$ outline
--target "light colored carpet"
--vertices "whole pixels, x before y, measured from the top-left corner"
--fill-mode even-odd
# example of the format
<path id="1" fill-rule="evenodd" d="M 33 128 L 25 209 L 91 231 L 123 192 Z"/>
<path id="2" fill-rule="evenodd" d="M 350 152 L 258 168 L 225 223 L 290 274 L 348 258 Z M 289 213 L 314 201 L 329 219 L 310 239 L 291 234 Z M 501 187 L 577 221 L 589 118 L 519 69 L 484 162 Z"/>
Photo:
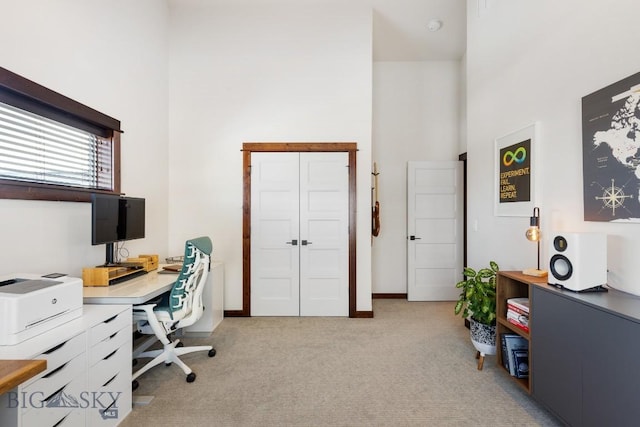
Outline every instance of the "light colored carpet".
<path id="1" fill-rule="evenodd" d="M 185 338 L 186 344 L 211 343 L 217 350 L 217 356 L 209 359 L 204 352 L 182 357 L 198 375 L 196 381 L 188 385 L 180 368 L 159 366 L 139 378 L 140 386 L 134 395 L 155 395 L 148 406 L 135 406 L 122 426 L 401 426 L 552 426 L 561 425 L 516 384 L 503 369 L 496 366 L 495 356 L 487 356 L 483 371 L 476 370 L 475 352 L 461 318 L 453 316 L 453 302 L 412 302 L 390 299 L 376 299 L 374 303 L 374 319 L 320 318 L 226 318 L 210 338 Z"/>

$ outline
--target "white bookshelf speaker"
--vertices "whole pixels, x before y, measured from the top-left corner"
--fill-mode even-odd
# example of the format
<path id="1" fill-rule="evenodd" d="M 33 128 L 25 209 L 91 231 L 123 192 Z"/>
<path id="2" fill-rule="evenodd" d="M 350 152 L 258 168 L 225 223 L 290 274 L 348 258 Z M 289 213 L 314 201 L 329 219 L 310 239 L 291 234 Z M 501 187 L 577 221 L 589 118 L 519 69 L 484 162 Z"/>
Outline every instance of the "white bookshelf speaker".
<path id="1" fill-rule="evenodd" d="M 574 291 L 582 291 L 604 285 L 607 281 L 607 246 L 606 235 L 601 233 L 564 233 L 554 235 L 550 240 L 548 284 L 561 287 Z"/>

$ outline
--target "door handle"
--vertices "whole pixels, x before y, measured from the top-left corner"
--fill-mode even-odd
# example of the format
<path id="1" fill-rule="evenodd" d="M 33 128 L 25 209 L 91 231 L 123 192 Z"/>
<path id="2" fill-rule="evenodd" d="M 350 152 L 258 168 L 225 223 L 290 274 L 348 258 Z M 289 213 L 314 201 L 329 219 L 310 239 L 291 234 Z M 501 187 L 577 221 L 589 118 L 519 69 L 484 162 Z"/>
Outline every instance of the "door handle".
<path id="1" fill-rule="evenodd" d="M 291 240 L 293 241 L 286 242 L 286 244 L 291 244 L 292 246 L 296 246 L 298 243 L 299 242 L 295 239 Z"/>
<path id="2" fill-rule="evenodd" d="M 309 245 L 313 243 L 306 240 L 302 240 L 301 242 L 301 246 L 302 245 L 304 246 Z"/>
<path id="3" fill-rule="evenodd" d="M 413 235 L 411 235 L 410 237 L 409 235 L 409 240 L 419 240 L 422 239 Z"/>

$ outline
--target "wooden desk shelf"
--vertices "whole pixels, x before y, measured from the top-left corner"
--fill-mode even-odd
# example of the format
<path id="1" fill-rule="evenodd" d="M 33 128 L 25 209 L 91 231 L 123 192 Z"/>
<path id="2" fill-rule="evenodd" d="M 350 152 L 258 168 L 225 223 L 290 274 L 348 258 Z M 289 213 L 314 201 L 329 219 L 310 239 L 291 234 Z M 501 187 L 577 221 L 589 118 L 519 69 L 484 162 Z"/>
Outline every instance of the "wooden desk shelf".
<path id="1" fill-rule="evenodd" d="M 134 274 L 139 274 L 140 271 L 144 271 L 139 268 L 121 267 L 98 267 L 94 268 L 83 268 L 82 273 L 83 286 L 108 286 L 115 281 Z"/>
<path id="2" fill-rule="evenodd" d="M 128 275 L 133 277 L 158 269 L 158 255 L 140 255 L 135 258 L 129 258 L 121 265 L 106 267 L 93 267 L 83 268 L 82 273 L 83 286 L 91 287 L 96 286 L 108 286 L 126 279 Z"/>

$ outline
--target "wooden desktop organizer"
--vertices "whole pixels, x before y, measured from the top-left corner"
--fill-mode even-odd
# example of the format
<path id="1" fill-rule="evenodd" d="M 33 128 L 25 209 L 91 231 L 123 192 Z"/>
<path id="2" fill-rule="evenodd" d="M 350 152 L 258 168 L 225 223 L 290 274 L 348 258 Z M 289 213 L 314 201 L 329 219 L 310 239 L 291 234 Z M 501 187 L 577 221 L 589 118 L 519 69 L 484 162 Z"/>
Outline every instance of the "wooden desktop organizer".
<path id="1" fill-rule="evenodd" d="M 158 255 L 140 255 L 135 258 L 129 258 L 125 261 L 127 265 L 108 267 L 93 267 L 83 268 L 82 273 L 83 286 L 87 287 L 102 286 L 108 286 L 114 282 L 122 279 L 127 276 L 135 274 L 142 270 L 149 272 L 158 268 Z"/>

